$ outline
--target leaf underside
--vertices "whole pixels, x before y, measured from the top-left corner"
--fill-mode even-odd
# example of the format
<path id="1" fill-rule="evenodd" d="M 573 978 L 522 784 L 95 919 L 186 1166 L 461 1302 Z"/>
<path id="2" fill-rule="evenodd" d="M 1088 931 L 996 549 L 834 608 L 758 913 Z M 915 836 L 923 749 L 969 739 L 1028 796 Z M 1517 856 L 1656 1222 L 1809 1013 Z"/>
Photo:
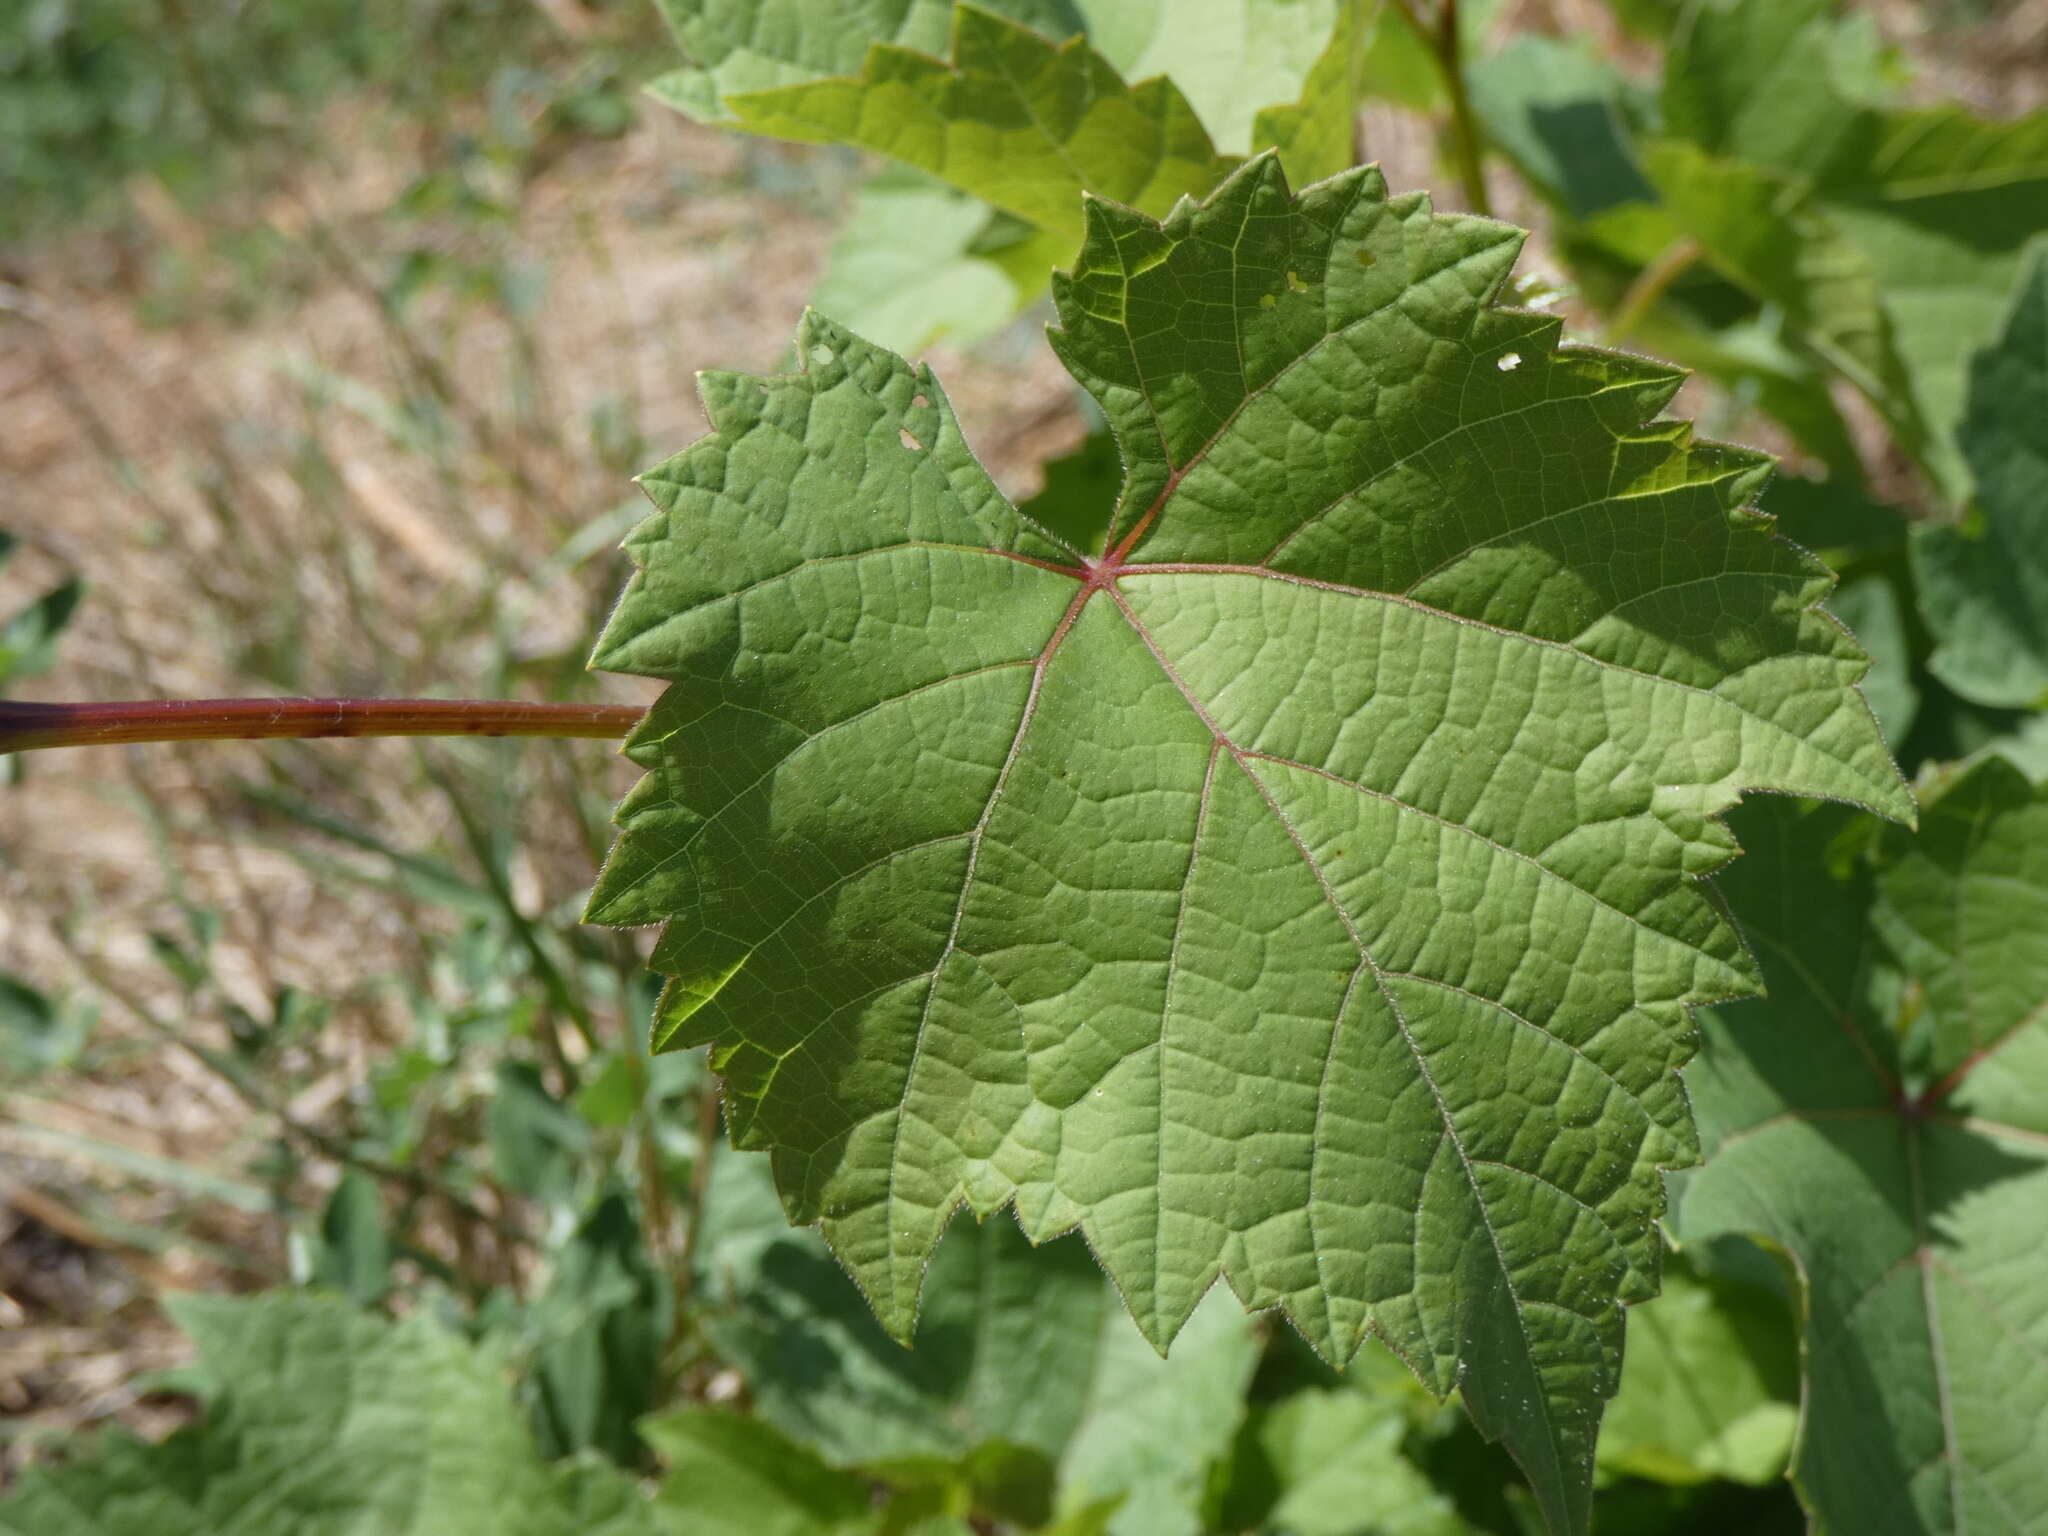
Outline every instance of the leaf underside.
<path id="1" fill-rule="evenodd" d="M 1912 807 L 1854 684 L 1866 660 L 1818 604 L 1830 578 L 1746 508 L 1769 463 L 1654 419 L 1682 378 L 1644 359 L 1559 345 L 1557 319 L 1493 306 L 1522 236 L 1486 219 L 1438 215 L 1364 168 L 1293 194 L 1270 156 L 1164 222 L 1093 200 L 1074 273 L 1056 280 L 1056 351 L 1109 416 L 1126 471 L 1098 560 L 1022 518 L 981 470 L 931 374 L 807 316 L 792 375 L 702 377 L 713 434 L 642 479 L 658 510 L 628 542 L 639 567 L 593 663 L 671 684 L 626 749 L 644 769 L 590 908 L 596 922 L 669 923 L 657 947 L 666 1045 L 711 1045 L 737 1144 L 769 1149 L 791 1219 L 817 1222 L 893 1332 L 911 1330 L 925 1261 L 955 1209 L 1013 1206 L 1034 1241 L 1079 1226 L 1147 1335 L 1162 1349 L 1220 1275 L 1249 1307 L 1277 1307 L 1340 1364 L 1377 1332 L 1440 1394 L 1454 1388 L 1524 1464 L 1554 1527 L 1583 1528 L 1597 1414 L 1619 1371 L 1623 1303 L 1655 1291 L 1661 1168 L 1692 1161 L 1695 1140 L 1676 1070 L 1693 1049 L 1687 1005 L 1755 992 L 1755 966 L 1701 878 L 1737 851 L 1718 817 L 1748 787 L 1841 798 L 1907 817 Z"/>
<path id="2" fill-rule="evenodd" d="M 1771 999 L 1706 1017 L 1707 1049 L 1688 1077 L 1710 1161 L 1688 1179 L 1676 1224 L 1687 1242 L 1730 1230 L 1765 1234 L 1796 1258 L 1807 1282 L 1805 1431 L 1794 1476 L 1825 1530 L 1880 1533 L 2035 1531 L 2048 1521 L 2048 1269 L 2041 1244 L 2048 1201 L 2048 1120 L 2039 1090 L 2048 1057 L 2048 803 L 2012 764 L 1988 758 L 1928 803 L 1918 838 L 1887 837 L 1881 873 L 1832 878 L 1830 853 L 1850 816 L 1777 804 L 1746 809 L 1736 825 L 1752 851 L 1727 879 L 1730 903 L 1755 929 Z"/>

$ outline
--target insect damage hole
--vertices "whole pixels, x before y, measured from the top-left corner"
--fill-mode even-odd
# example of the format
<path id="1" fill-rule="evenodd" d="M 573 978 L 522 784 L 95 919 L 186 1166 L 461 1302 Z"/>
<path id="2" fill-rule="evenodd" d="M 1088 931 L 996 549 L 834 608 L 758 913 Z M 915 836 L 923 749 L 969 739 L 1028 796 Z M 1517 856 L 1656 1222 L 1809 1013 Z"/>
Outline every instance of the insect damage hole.
<path id="1" fill-rule="evenodd" d="M 923 452 L 925 445 L 906 428 L 899 428 L 899 436 L 904 446 L 914 452 Z"/>
<path id="2" fill-rule="evenodd" d="M 1522 363 L 1522 356 L 1517 352 L 1508 352 L 1501 355 L 1496 362 L 1496 367 L 1503 372 L 1513 371 Z"/>

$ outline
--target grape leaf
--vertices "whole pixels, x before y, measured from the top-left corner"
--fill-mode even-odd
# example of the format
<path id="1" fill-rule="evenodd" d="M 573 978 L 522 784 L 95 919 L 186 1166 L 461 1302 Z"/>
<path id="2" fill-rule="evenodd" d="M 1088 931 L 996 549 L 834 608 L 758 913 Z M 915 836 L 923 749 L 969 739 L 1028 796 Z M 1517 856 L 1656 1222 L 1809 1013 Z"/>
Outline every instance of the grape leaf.
<path id="1" fill-rule="evenodd" d="M 1195 111 L 1172 82 L 1160 78 L 1130 86 L 1080 37 L 1062 45 L 1019 23 L 967 4 L 955 7 L 949 59 L 882 42 L 869 49 L 860 75 L 838 75 L 723 97 L 735 128 L 785 139 L 854 145 L 919 167 L 1070 242 L 1080 238 L 1081 194 L 1086 191 L 1161 213 L 1182 196 L 1205 193 L 1237 162 L 1216 150 Z"/>
<path id="2" fill-rule="evenodd" d="M 557 1536 L 568 1529 L 591 1536 L 656 1536 L 662 1529 L 629 1478 L 598 1462 L 543 1462 L 492 1363 L 423 1318 L 392 1324 L 331 1298 L 281 1291 L 251 1298 L 183 1296 L 167 1303 L 219 1388 L 203 1420 L 154 1446 L 111 1431 L 64 1465 L 31 1467 L 0 1504 L 0 1536 L 299 1536 Z"/>
<path id="3" fill-rule="evenodd" d="M 1297 101 L 1339 25 L 1351 25 L 1359 0 L 1076 0 L 1090 44 L 1127 80 L 1169 76 L 1203 121 L 1219 149 L 1238 155 L 1271 143 L 1253 130 L 1255 117 L 1267 104 Z M 1290 173 L 1303 178 L 1301 167 L 1289 161 Z"/>
<path id="4" fill-rule="evenodd" d="M 2048 701 L 2048 617 L 2042 594 L 2048 590 L 2048 388 L 2048 254 L 2041 256 L 2026 277 L 2000 339 L 1972 361 L 1970 407 L 1959 435 L 1978 487 L 1983 528 L 1973 535 L 1948 526 L 1928 525 L 1917 531 L 1911 547 L 1914 577 L 1923 613 L 1938 642 L 1929 666 L 1946 684 L 1971 701 L 1992 706 L 2037 707 Z"/>
<path id="5" fill-rule="evenodd" d="M 1297 179 L 1317 180 L 1351 165 L 1359 78 L 1379 13 L 1346 0 L 1203 0 L 1195 10 L 1123 3 L 1070 7 L 1061 0 L 1017 0 L 984 6 L 878 3 L 851 8 L 758 0 L 665 0 L 670 23 L 697 65 L 654 81 L 653 94 L 690 114 L 728 127 L 801 140 L 857 144 L 905 162 L 865 188 L 814 299 L 819 307 L 877 343 L 908 352 L 941 334 L 965 337 L 996 327 L 1042 294 L 1046 274 L 1080 237 L 1080 193 L 1094 191 L 1159 215 L 1181 196 L 1205 194 L 1235 164 L 1246 145 L 1277 148 Z M 1223 32 L 1242 46 L 1218 48 Z"/>
<path id="6" fill-rule="evenodd" d="M 1784 1246 L 1800 1264 L 1807 1290 L 1805 1429 L 1794 1476 L 1827 1529 L 1862 1532 L 2032 1530 L 2048 1519 L 2048 1372 L 2048 1270 L 2041 1261 L 2040 1214 L 2048 1200 L 2048 1122 L 2039 1090 L 2048 1050 L 2048 800 L 2003 758 L 1989 757 L 1927 804 L 1918 839 L 1887 839 L 1888 868 L 1832 874 L 1855 817 L 1779 804 L 1746 810 L 1735 826 L 1749 852 L 1724 883 L 1762 957 L 1771 1000 L 1703 1017 L 1704 1050 L 1687 1075 L 1709 1160 L 1689 1177 L 1677 1216 L 1685 1239 L 1752 1230 Z"/>
<path id="7" fill-rule="evenodd" d="M 812 316 L 799 331 L 795 374 L 702 377 L 714 435 L 642 478 L 659 510 L 628 541 L 638 567 L 594 662 L 671 684 L 625 749 L 644 768 L 590 906 L 595 922 L 670 922 L 651 961 L 671 977 L 658 1028 L 666 1046 L 711 1043 L 738 1145 L 769 1148 L 791 1218 L 817 1222 L 894 1333 L 910 1332 L 925 1262 L 955 1206 L 1014 1206 L 1034 1240 L 1080 1225 L 1147 1336 L 1164 1348 L 1220 1274 L 1251 1307 L 1278 1306 L 1340 1363 L 1373 1330 L 1516 1451 L 1559 1529 L 1582 1525 L 1595 1424 L 1619 1363 L 1621 1307 L 1654 1291 L 1661 1168 L 1688 1160 L 1693 1136 L 1675 1071 L 1691 1049 L 1686 1005 L 1754 991 L 1754 964 L 1698 879 L 1736 852 L 1718 816 L 1748 787 L 1838 796 L 1906 817 L 1912 804 L 1853 685 L 1866 662 L 1817 604 L 1830 578 L 1745 508 L 1769 462 L 1653 418 L 1682 377 L 1642 358 L 1559 345 L 1556 318 L 1493 307 L 1523 236 L 1490 220 L 1439 215 L 1362 169 L 1293 195 L 1269 156 L 1164 223 L 1097 201 L 1074 274 L 1057 280 L 1055 349 L 1109 417 L 1127 472 L 1099 561 L 1023 520 L 973 458 L 934 378 Z"/>

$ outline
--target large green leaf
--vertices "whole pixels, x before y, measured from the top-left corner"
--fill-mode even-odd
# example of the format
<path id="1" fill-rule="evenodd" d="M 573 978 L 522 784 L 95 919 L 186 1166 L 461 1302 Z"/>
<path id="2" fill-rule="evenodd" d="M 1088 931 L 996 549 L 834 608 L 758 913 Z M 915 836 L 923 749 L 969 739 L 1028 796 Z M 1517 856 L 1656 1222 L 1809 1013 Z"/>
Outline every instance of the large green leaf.
<path id="1" fill-rule="evenodd" d="M 218 1389 L 202 1421 L 153 1446 L 112 1431 L 63 1465 L 32 1467 L 0 1505 L 0 1533 L 9 1536 L 520 1536 L 654 1536 L 661 1528 L 629 1478 L 600 1464 L 542 1462 L 495 1368 L 466 1344 L 422 1318 L 394 1325 L 335 1300 L 298 1293 L 273 1293 L 250 1299 L 180 1297 L 169 1305 Z"/>
<path id="2" fill-rule="evenodd" d="M 1099 202 L 1075 273 L 1057 282 L 1057 350 L 1111 419 L 1128 471 L 1099 561 L 1020 518 L 973 458 L 934 378 L 814 317 L 800 331 L 795 374 L 703 377 L 714 435 L 643 477 L 659 510 L 628 542 L 639 571 L 600 643 L 595 664 L 671 683 L 626 750 L 645 769 L 590 907 L 598 922 L 671 922 L 652 958 L 671 977 L 659 1028 L 667 1046 L 710 1042 L 739 1144 L 770 1149 L 789 1214 L 824 1231 L 893 1332 L 910 1332 L 926 1260 L 955 1207 L 1014 1205 L 1034 1239 L 1081 1226 L 1147 1335 L 1164 1347 L 1220 1275 L 1253 1307 L 1278 1306 L 1338 1362 L 1376 1330 L 1441 1394 L 1459 1385 L 1478 1420 L 1515 1449 L 1560 1529 L 1582 1521 L 1599 1402 L 1614 1388 L 1624 1301 L 1654 1290 L 1661 1168 L 1690 1158 L 1693 1134 L 1674 1070 L 1691 1051 L 1687 1005 L 1754 991 L 1752 961 L 1699 879 L 1736 852 L 1718 816 L 1748 787 L 1838 796 L 1908 816 L 1912 807 L 1853 683 L 1866 662 L 1816 605 L 1830 578 L 1745 507 L 1769 462 L 1652 418 L 1682 379 L 1631 356 L 1559 346 L 1556 318 L 1492 307 L 1522 235 L 1485 219 L 1440 216 L 1360 170 L 1293 196 L 1267 157 L 1164 225 Z"/>
<path id="3" fill-rule="evenodd" d="M 2042 1261 L 2042 1213 L 2048 1209 L 2048 1117 L 2039 1087 L 2048 1059 L 2048 801 L 2002 758 L 1988 758 L 1928 805 L 1918 839 L 1887 838 L 1882 872 L 1833 873 L 1863 833 L 1844 812 L 1777 805 L 1746 811 L 1735 825 L 1749 851 L 1725 884 L 1762 958 L 1772 1000 L 1710 1015 L 1703 1052 L 1687 1074 L 1709 1160 L 1687 1182 L 1679 1223 L 1688 1240 L 1730 1230 L 1762 1233 L 1798 1260 L 1807 1288 L 1805 1428 L 1795 1476 L 1827 1529 L 1863 1533 L 2031 1531 L 2048 1522 L 2048 1370 L 2048 1266 Z"/>
<path id="4" fill-rule="evenodd" d="M 1978 486 L 1983 526 L 1969 533 L 1935 524 L 1919 529 L 1912 545 L 1913 568 L 1923 613 L 1939 642 L 1929 665 L 1939 678 L 1967 698 L 1986 705 L 2024 707 L 2048 703 L 2048 254 L 2034 264 L 1996 345 L 1978 354 L 1973 363 L 1969 413 L 1959 434 Z"/>

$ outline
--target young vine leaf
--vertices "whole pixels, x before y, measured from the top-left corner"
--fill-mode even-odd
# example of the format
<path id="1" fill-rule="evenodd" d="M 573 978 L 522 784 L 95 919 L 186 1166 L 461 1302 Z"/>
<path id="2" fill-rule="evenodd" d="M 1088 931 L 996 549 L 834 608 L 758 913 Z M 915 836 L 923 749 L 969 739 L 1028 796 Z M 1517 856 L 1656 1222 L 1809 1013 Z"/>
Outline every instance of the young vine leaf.
<path id="1" fill-rule="evenodd" d="M 1685 1184 L 1678 1225 L 1686 1241 L 1728 1231 L 1760 1232 L 1792 1253 L 1807 1285 L 1805 1429 L 1794 1475 L 1826 1530 L 1953 1532 L 2037 1530 L 2047 1518 L 2048 1268 L 2041 1257 L 2041 1212 L 2048 1207 L 2048 1119 L 2038 1087 L 2048 1056 L 2048 801 L 2004 758 L 1989 757 L 1928 803 L 1918 838 L 1885 838 L 1881 871 L 1831 875 L 1850 815 L 1778 804 L 1745 810 L 1736 827 L 1749 851 L 1725 883 L 1760 952 L 1771 1000 L 1705 1017 L 1706 1048 L 1687 1076 L 1709 1161 Z"/>
<path id="2" fill-rule="evenodd" d="M 1079 548 L 1022 518 L 975 460 L 933 376 L 812 315 L 787 376 L 704 375 L 713 435 L 643 477 L 658 510 L 628 541 L 639 570 L 599 644 L 594 664 L 670 683 L 625 750 L 644 769 L 590 907 L 596 922 L 667 925 L 652 963 L 671 977 L 658 1028 L 667 1046 L 710 1044 L 738 1144 L 769 1149 L 789 1215 L 823 1230 L 893 1333 L 912 1331 L 926 1261 L 957 1206 L 1014 1208 L 1034 1241 L 1080 1227 L 1147 1336 L 1163 1349 L 1220 1275 L 1249 1307 L 1278 1307 L 1339 1363 L 1373 1331 L 1519 1456 L 1555 1529 L 1584 1529 L 1596 1420 L 1619 1370 L 1623 1304 L 1655 1292 L 1661 1169 L 1691 1160 L 1695 1141 L 1676 1070 L 1693 1048 L 1687 1006 L 1756 991 L 1755 965 L 1701 879 L 1737 852 L 1719 816 L 1749 787 L 1847 799 L 1905 818 L 1913 808 L 1854 684 L 1867 662 L 1822 611 L 1829 574 L 1746 508 L 1769 463 L 1655 419 L 1682 376 L 1641 358 L 1560 344 L 1557 318 L 1495 306 L 1524 237 L 1488 219 L 1438 215 L 1364 168 L 1293 194 L 1270 155 L 1164 221 L 1094 200 L 1073 274 L 1056 279 L 1056 351 L 1109 416 L 1127 469 L 1121 499 Z"/>

